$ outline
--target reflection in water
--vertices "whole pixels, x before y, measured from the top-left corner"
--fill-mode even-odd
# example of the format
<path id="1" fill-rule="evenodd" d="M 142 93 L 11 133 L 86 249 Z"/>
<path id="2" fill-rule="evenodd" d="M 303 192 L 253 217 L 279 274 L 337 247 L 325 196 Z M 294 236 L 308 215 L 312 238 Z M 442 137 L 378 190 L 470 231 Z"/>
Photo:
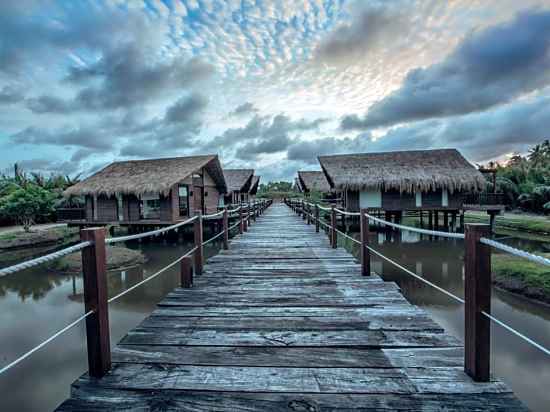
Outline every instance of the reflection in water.
<path id="1" fill-rule="evenodd" d="M 0 278 L 0 366 L 3 366 L 32 348 L 75 319 L 83 313 L 82 275 L 62 275 L 37 267 L 16 274 Z M 70 384 L 87 369 L 84 323 L 81 323 L 20 364 L 15 368 L 0 376 L 0 411 L 39 411 L 52 410 L 69 395 Z M 109 310 L 112 344 L 118 342 L 125 334 L 153 311 L 157 302 L 178 285 L 179 277 L 177 265 L 111 304 Z M 143 266 L 108 273 L 108 286 L 109 296 L 113 296 L 151 275 L 190 249 L 192 245 L 187 242 L 172 243 L 160 242 L 130 243 L 128 247 L 142 250 L 149 260 Z M 205 257 L 217 253 L 220 244 L 213 243 L 205 247 Z"/>
<path id="2" fill-rule="evenodd" d="M 430 237 L 410 232 L 404 232 L 400 235 L 393 232 L 372 232 L 370 242 L 379 252 L 459 297 L 464 297 L 463 283 L 464 277 L 463 261 L 464 249 L 463 241 L 458 239 L 447 239 Z M 548 388 L 550 381 L 550 359 L 544 354 L 497 325 L 493 325 L 491 329 L 492 343 L 492 351 L 491 368 L 493 375 L 505 381 L 525 404 L 534 411 L 547 411 L 550 403 L 550 395 Z M 443 326 L 447 332 L 462 340 L 464 325 L 463 305 L 451 299 L 439 291 L 407 274 L 389 263 L 373 255 L 372 270 L 382 275 L 385 281 L 395 281 L 410 302 L 427 310 L 436 322 Z M 493 289 L 492 300 L 492 314 L 546 347 L 550 347 L 550 306 L 539 304 L 498 289 Z M 545 242 L 508 237 L 502 241 L 512 246 L 539 252 L 547 250 L 550 244 Z M 357 245 L 346 242 L 345 246 L 358 256 Z"/>

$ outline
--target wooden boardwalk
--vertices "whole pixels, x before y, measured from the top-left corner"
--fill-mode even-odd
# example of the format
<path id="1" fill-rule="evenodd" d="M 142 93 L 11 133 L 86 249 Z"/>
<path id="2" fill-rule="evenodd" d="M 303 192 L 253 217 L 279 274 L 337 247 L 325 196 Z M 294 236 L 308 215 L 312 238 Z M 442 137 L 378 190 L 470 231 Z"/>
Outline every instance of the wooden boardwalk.
<path id="1" fill-rule="evenodd" d="M 72 397 L 59 406 L 59 411 L 122 410 L 244 411 L 415 410 L 525 410 L 523 406 L 502 382 L 474 383 L 463 371 L 462 343 L 446 333 L 422 310 L 408 303 L 393 282 L 383 282 L 379 276 L 361 277 L 359 264 L 344 249 L 331 249 L 326 236 L 306 224 L 283 204 L 274 204 L 246 233 L 233 239 L 229 249 L 210 259 L 192 289 L 176 289 L 161 302 L 151 316 L 126 335 L 113 351 L 113 369 L 104 377 L 96 380 L 83 375 L 72 386 Z"/>

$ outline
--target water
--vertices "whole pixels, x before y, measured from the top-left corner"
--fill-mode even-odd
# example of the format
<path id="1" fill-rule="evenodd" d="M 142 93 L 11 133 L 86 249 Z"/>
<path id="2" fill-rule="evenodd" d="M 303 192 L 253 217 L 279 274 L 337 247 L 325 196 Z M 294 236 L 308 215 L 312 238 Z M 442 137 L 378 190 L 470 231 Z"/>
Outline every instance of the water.
<path id="1" fill-rule="evenodd" d="M 83 313 L 81 276 L 64 276 L 36 268 L 0 279 L 0 367 L 36 345 Z M 84 323 L 82 323 L 0 377 L 0 411 L 40 411 L 51 410 L 69 396 L 70 383 L 87 370 Z M 507 383 L 527 406 L 536 411 L 546 411 L 550 401 L 550 358 L 498 326 L 492 326 L 492 372 Z M 388 241 L 384 234 L 373 233 L 371 241 L 378 250 L 458 296 L 463 296 L 463 241 L 444 239 L 432 240 L 409 233 Z M 388 264 L 374 258 L 373 268 L 385 278 L 398 283 L 409 301 L 428 310 L 434 319 L 453 335 L 463 339 L 463 307 L 446 296 Z M 115 343 L 146 317 L 166 294 L 179 284 L 177 269 L 171 269 L 110 305 L 111 341 Z M 528 301 L 505 292 L 493 290 L 493 314 L 544 345 L 550 348 L 550 307 Z M 149 276 L 192 247 L 188 242 L 174 243 L 152 242 L 143 244 L 133 243 L 128 247 L 140 248 L 149 259 L 143 267 L 109 274 L 109 295 L 114 295 Z M 515 239 L 509 237 L 502 242 L 540 252 L 549 247 L 548 243 Z M 217 253 L 219 243 L 205 249 L 206 256 Z"/>
<path id="2" fill-rule="evenodd" d="M 463 261 L 464 247 L 463 240 L 435 238 L 404 231 L 400 239 L 396 234 L 388 236 L 383 233 L 373 233 L 370 240 L 373 247 L 381 253 L 450 292 L 463 298 Z M 493 375 L 503 380 L 528 407 L 534 411 L 547 411 L 550 404 L 550 357 L 499 326 L 494 324 L 491 328 L 491 370 Z M 410 302 L 427 310 L 435 321 L 445 328 L 447 332 L 462 340 L 464 336 L 464 306 L 392 265 L 372 255 L 372 270 L 380 274 L 387 281 L 395 281 Z M 492 299 L 492 315 L 502 320 L 527 336 L 546 347 L 550 347 L 550 306 L 534 302 L 507 292 L 493 288 Z M 504 243 L 533 252 L 549 251 L 550 242 L 520 239 L 508 236 L 500 240 Z"/>
<path id="3" fill-rule="evenodd" d="M 46 271 L 39 267 L 0 279 L 0 367 L 7 364 L 83 314 L 82 276 L 66 276 Z M 52 410 L 68 397 L 71 383 L 88 369 L 86 348 L 85 325 L 81 323 L 12 369 L 0 376 L 0 411 L 45 411 Z M 154 310 L 156 303 L 179 284 L 178 265 L 109 305 L 112 344 L 116 343 L 131 329 L 137 325 Z M 154 273 L 193 247 L 189 242 L 169 243 L 157 242 L 139 244 L 135 242 L 126 246 L 141 249 L 149 260 L 143 266 L 124 271 L 109 272 L 108 277 L 109 296 L 113 296 Z M 215 254 L 219 249 L 219 242 L 204 247 L 206 257 Z"/>

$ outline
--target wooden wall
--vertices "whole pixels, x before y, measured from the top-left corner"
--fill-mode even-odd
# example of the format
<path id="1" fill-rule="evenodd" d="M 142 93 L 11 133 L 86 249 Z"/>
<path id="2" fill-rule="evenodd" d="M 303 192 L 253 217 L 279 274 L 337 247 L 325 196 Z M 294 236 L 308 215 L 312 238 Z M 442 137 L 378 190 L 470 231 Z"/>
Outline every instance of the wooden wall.
<path id="1" fill-rule="evenodd" d="M 115 196 L 108 197 L 103 195 L 97 197 L 97 221 L 118 221 L 118 215 L 117 200 Z"/>
<path id="2" fill-rule="evenodd" d="M 438 209 L 436 210 L 451 209 L 455 210 L 462 208 L 462 193 L 458 192 L 452 193 L 448 193 L 448 207 L 442 207 L 442 189 L 439 190 L 422 193 L 422 207 L 416 207 L 416 199 L 414 194 L 400 193 L 396 190 L 387 191 L 382 193 L 382 209 L 391 211 L 408 210 L 423 210 Z M 349 211 L 358 211 L 360 207 L 359 202 L 359 191 L 348 190 L 345 194 L 346 200 L 346 209 Z"/>

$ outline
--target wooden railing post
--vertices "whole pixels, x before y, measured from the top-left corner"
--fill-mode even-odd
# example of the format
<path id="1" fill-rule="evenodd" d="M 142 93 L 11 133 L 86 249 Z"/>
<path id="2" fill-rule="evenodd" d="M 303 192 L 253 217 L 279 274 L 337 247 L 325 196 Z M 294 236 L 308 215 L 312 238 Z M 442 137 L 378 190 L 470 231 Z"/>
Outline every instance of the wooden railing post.
<path id="1" fill-rule="evenodd" d="M 490 236 L 490 226 L 483 224 L 467 224 L 465 228 L 465 270 L 464 285 L 465 307 L 465 334 L 464 363 L 465 371 L 474 381 L 485 382 L 490 379 L 490 321 L 482 312 L 490 313 L 491 307 L 491 254 L 490 247 L 479 242 L 479 238 Z"/>
<path id="2" fill-rule="evenodd" d="M 363 276 L 369 276 L 371 272 L 370 257 L 370 251 L 367 247 L 369 243 L 369 222 L 365 209 L 361 209 L 360 218 L 360 231 L 361 251 L 360 255 L 361 259 L 361 267 Z"/>
<path id="3" fill-rule="evenodd" d="M 105 228 L 91 228 L 81 230 L 81 240 L 93 242 L 91 246 L 82 249 L 83 284 L 85 312 L 93 310 L 95 312 L 86 318 L 87 347 L 89 375 L 96 378 L 104 376 L 111 368 L 110 336 L 108 310 L 108 299 L 106 265 Z"/>
<path id="4" fill-rule="evenodd" d="M 319 218 L 320 214 L 319 211 L 319 207 L 317 203 L 315 206 L 315 228 L 317 233 L 319 232 L 320 228 L 320 223 Z"/>
<path id="5" fill-rule="evenodd" d="M 305 202 L 303 199 L 301 205 L 302 215 L 302 219 L 305 220 L 306 220 L 306 209 Z"/>
<path id="6" fill-rule="evenodd" d="M 195 272 L 198 276 L 202 275 L 203 263 L 203 229 L 202 214 L 199 212 L 196 219 L 194 223 L 194 244 L 197 249 L 194 253 L 195 263 Z"/>
<path id="7" fill-rule="evenodd" d="M 247 208 L 245 216 L 243 219 L 243 228 L 244 232 L 246 232 L 248 231 L 249 219 L 248 221 L 249 215 L 249 211 L 248 206 L 247 204 Z"/>
<path id="8" fill-rule="evenodd" d="M 229 246 L 229 216 L 227 206 L 224 210 L 223 217 L 223 232 L 224 230 L 223 239 L 223 248 L 224 250 L 228 250 Z"/>
<path id="9" fill-rule="evenodd" d="M 181 288 L 191 288 L 193 284 L 193 275 L 192 260 L 190 256 L 189 257 L 185 257 L 181 260 L 180 265 L 180 272 Z"/>
<path id="10" fill-rule="evenodd" d="M 330 235 L 331 244 L 332 248 L 337 248 L 337 237 L 336 226 L 337 220 L 336 211 L 334 206 L 332 206 L 331 209 L 331 228 Z"/>
<path id="11" fill-rule="evenodd" d="M 244 223 L 243 216 L 242 203 L 239 208 L 239 234 L 243 234 L 244 230 Z"/>

